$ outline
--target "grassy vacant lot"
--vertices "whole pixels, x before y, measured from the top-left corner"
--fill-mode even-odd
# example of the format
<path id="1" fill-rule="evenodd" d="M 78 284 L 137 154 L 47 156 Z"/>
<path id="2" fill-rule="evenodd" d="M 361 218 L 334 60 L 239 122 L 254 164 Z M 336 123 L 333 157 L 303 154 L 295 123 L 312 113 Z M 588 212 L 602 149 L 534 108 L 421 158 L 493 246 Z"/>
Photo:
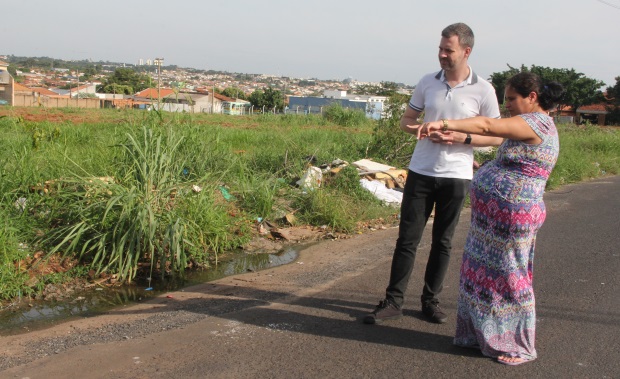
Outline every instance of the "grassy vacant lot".
<path id="1" fill-rule="evenodd" d="M 325 117 L 267 115 L 244 117 L 198 114 L 174 114 L 138 111 L 23 108 L 5 108 L 0 111 L 0 194 L 0 300 L 35 294 L 48 284 L 63 281 L 73 276 L 115 275 L 119 281 L 133 280 L 140 267 L 151 276 L 180 272 L 189 267 L 205 267 L 220 253 L 242 246 L 256 233 L 256 220 L 268 220 L 275 224 L 286 214 L 294 214 L 299 224 L 327 227 L 338 232 L 355 233 L 361 223 L 377 219 L 393 219 L 398 211 L 382 204 L 359 185 L 357 172 L 351 166 L 332 177 L 325 177 L 320 189 L 306 192 L 294 185 L 314 158 L 318 165 L 339 159 L 352 162 L 366 157 L 405 169 L 415 141 L 398 130 L 397 118 L 376 123 L 363 116 L 340 109 L 331 109 Z M 620 167 L 620 135 L 619 130 L 561 125 L 561 156 L 549 182 L 550 187 L 604 175 L 618 174 Z M 46 270 L 36 270 L 37 263 L 44 261 Z"/>

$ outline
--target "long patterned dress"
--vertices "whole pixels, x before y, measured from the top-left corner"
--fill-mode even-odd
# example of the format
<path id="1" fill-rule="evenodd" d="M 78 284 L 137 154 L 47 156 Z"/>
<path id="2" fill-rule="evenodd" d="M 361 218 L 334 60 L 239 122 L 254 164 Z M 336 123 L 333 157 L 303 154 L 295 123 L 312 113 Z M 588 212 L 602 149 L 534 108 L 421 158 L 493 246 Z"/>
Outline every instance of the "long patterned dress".
<path id="1" fill-rule="evenodd" d="M 551 117 L 542 113 L 532 113 L 520 115 L 543 141 L 538 145 L 530 145 L 519 141 L 507 140 L 499 147 L 496 159 L 481 167 L 472 180 L 471 195 L 471 226 L 466 243 L 461 267 L 455 345 L 480 348 L 483 354 L 490 357 L 505 355 L 531 360 L 536 358 L 535 341 L 535 300 L 532 286 L 534 249 L 537 232 L 545 220 L 546 212 L 543 197 L 546 182 L 555 164 L 559 151 L 559 142 L 556 128 Z"/>

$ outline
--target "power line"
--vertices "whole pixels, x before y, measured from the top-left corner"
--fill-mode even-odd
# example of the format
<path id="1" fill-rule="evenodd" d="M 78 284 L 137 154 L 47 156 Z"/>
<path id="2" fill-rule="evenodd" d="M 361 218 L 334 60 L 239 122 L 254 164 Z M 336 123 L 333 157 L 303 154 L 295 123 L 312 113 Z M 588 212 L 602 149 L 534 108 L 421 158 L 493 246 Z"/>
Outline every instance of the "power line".
<path id="1" fill-rule="evenodd" d="M 616 5 L 617 4 L 612 4 L 603 0 L 596 0 L 602 3 L 617 9 L 620 9 L 620 6 Z"/>

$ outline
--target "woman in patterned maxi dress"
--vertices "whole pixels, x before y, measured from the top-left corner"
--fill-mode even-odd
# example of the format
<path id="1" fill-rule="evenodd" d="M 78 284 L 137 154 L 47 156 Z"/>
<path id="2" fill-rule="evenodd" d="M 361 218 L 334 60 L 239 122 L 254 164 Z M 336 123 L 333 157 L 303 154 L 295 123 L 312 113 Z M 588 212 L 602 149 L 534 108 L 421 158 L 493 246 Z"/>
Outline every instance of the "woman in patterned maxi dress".
<path id="1" fill-rule="evenodd" d="M 496 159 L 482 166 L 473 177 L 471 189 L 471 227 L 466 241 L 460 275 L 456 333 L 454 343 L 460 346 L 479 348 L 484 355 L 495 358 L 501 363 L 512 365 L 519 364 L 536 359 L 535 340 L 535 299 L 532 285 L 534 250 L 536 235 L 546 216 L 543 194 L 547 180 L 556 162 L 559 151 L 558 135 L 553 120 L 545 111 L 551 108 L 563 93 L 558 83 L 543 85 L 539 77 L 530 73 L 520 73 L 508 80 L 506 92 L 506 106 L 513 117 L 499 120 L 477 118 L 454 121 L 444 121 L 423 125 L 419 132 L 422 138 L 436 132 L 454 131 L 498 136 L 506 138 L 498 150 Z"/>

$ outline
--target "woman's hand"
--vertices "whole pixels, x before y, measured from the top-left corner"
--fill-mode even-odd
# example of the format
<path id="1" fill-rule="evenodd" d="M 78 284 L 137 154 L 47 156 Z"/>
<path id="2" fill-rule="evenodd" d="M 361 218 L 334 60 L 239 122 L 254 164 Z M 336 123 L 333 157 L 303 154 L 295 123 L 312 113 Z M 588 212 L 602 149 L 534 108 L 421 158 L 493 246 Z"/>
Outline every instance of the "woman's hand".
<path id="1" fill-rule="evenodd" d="M 417 132 L 417 139 L 421 140 L 428 137 L 433 143 L 450 144 L 454 143 L 454 136 L 452 132 L 448 131 L 442 132 L 443 123 L 440 121 L 431 122 L 425 123 L 419 126 Z"/>

